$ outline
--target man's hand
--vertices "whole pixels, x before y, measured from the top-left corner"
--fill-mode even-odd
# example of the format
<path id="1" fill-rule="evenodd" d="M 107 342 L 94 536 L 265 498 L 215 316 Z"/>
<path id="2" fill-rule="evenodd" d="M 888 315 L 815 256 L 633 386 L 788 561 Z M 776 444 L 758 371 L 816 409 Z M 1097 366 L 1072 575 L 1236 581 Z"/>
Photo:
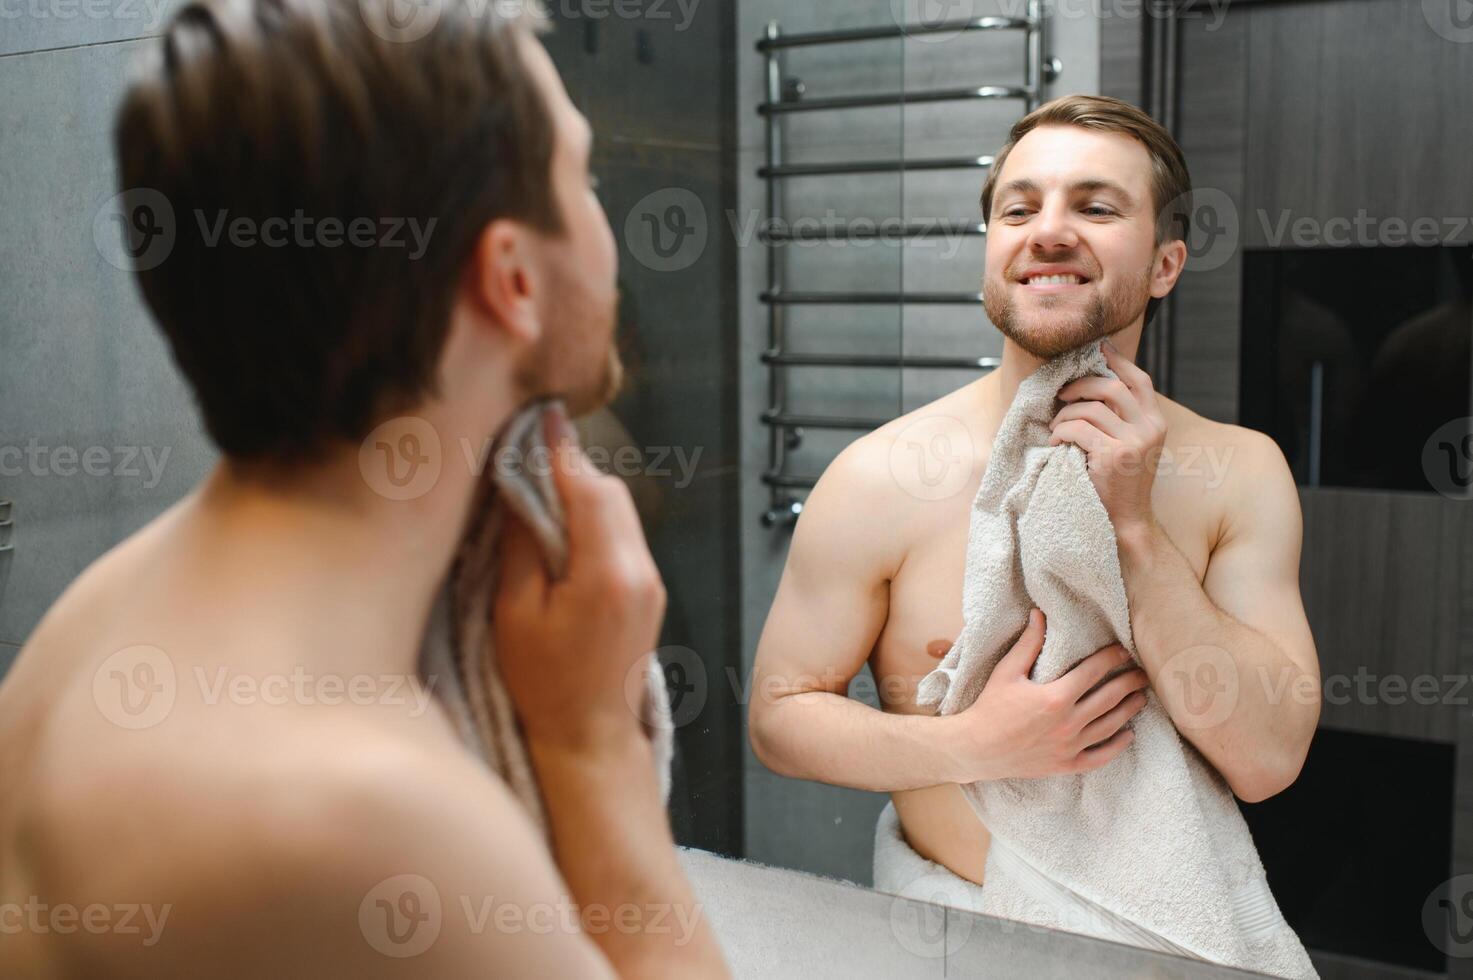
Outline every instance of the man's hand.
<path id="1" fill-rule="evenodd" d="M 1119 644 L 1105 647 L 1079 662 L 1063 676 L 1043 684 L 1030 679 L 1029 674 L 1043 646 L 1046 623 L 1042 611 L 1031 610 L 1027 629 L 994 669 L 981 695 L 968 708 L 944 719 L 952 726 L 959 783 L 1001 778 L 1030 778 L 1083 772 L 1102 767 L 1120 754 L 1133 739 L 1133 730 L 1122 727 L 1145 706 L 1148 677 L 1139 667 L 1125 670 L 1101 684 L 1106 675 L 1130 662 L 1130 655 Z"/>
<path id="2" fill-rule="evenodd" d="M 550 582 L 534 538 L 519 520 L 509 520 L 502 536 L 502 568 L 494 616 L 497 655 L 506 686 L 531 741 L 583 749 L 638 730 L 639 720 L 625 686 L 644 675 L 634 667 L 655 648 L 666 604 L 666 592 L 643 535 L 629 491 L 617 477 L 600 474 L 576 445 L 569 421 L 555 411 L 548 416 L 547 441 L 553 447 L 554 479 L 567 516 L 570 555 L 565 578 Z"/>
<path id="3" fill-rule="evenodd" d="M 561 413 L 550 413 L 546 432 L 553 451 L 555 484 L 566 513 L 570 553 L 565 577 L 549 582 L 530 532 L 511 521 L 503 534 L 501 579 L 494 611 L 497 654 L 509 695 L 517 707 L 547 813 L 556 863 L 584 915 L 627 909 L 662 910 L 694 926 L 685 936 L 649 924 L 614 931 L 585 918 L 585 928 L 621 977 L 729 977 L 729 971 L 678 860 L 653 760 L 628 687 L 643 693 L 643 664 L 657 640 L 666 602 L 665 589 L 647 548 L 629 491 L 617 478 L 599 474 L 576 446 L 571 426 Z"/>
<path id="4" fill-rule="evenodd" d="M 1096 376 L 1077 379 L 1061 388 L 1058 397 L 1066 403 L 1053 420 L 1050 444 L 1073 443 L 1086 453 L 1090 477 L 1118 533 L 1154 524 L 1151 493 L 1157 466 L 1162 454 L 1167 427 L 1148 374 L 1119 353 L 1107 339 L 1100 344 L 1107 363 L 1119 380 Z"/>

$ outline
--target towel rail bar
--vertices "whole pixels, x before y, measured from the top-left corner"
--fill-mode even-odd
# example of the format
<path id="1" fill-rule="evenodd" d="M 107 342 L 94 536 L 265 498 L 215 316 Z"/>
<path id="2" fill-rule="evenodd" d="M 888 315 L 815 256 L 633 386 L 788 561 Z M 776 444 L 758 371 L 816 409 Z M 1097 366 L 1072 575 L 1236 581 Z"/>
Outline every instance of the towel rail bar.
<path id="1" fill-rule="evenodd" d="M 1034 100 L 1035 92 L 1024 86 L 983 85 L 974 87 L 926 90 L 911 92 L 890 92 L 851 96 L 840 96 L 808 100 L 764 102 L 757 106 L 758 112 L 766 115 L 812 111 L 822 111 L 956 101 L 1012 99 Z"/>
<path id="2" fill-rule="evenodd" d="M 854 416 L 828 416 L 784 413 L 767 410 L 761 416 L 762 423 L 777 429 L 790 428 L 800 428 L 870 430 L 885 424 L 892 419 Z"/>
<path id="3" fill-rule="evenodd" d="M 871 221 L 872 227 L 826 228 L 822 227 L 762 230 L 757 234 L 763 243 L 785 243 L 789 242 L 927 238 L 961 236 L 984 236 L 986 231 L 985 222 L 913 221 L 904 223 L 897 227 L 892 223 Z"/>
<path id="4" fill-rule="evenodd" d="M 817 477 L 776 474 L 769 472 L 763 474 L 762 479 L 765 484 L 772 487 L 788 489 L 810 489 L 817 483 Z"/>
<path id="5" fill-rule="evenodd" d="M 919 171 L 961 169 L 986 169 L 994 164 L 993 156 L 928 158 L 911 160 L 906 159 L 823 163 L 789 164 L 758 168 L 757 177 L 764 179 L 779 179 L 796 177 L 878 173 L 896 173 L 904 171 Z"/>
<path id="6" fill-rule="evenodd" d="M 1000 365 L 1000 358 L 986 356 L 970 357 L 915 355 L 878 355 L 802 354 L 768 350 L 762 353 L 760 358 L 765 364 L 804 367 L 918 368 L 937 369 L 993 369 Z"/>
<path id="7" fill-rule="evenodd" d="M 1033 30 L 1038 24 L 1036 19 L 1012 17 L 987 16 L 965 19 L 951 20 L 934 24 L 911 24 L 789 34 L 765 37 L 756 43 L 757 50 L 765 53 L 788 48 L 834 43 L 843 43 L 889 39 L 945 33 L 1004 30 Z"/>
<path id="8" fill-rule="evenodd" d="M 856 291 L 852 292 L 763 292 L 759 298 L 762 302 L 775 306 L 794 305 L 888 305 L 911 304 L 962 305 L 982 305 L 982 293 L 952 292 L 880 292 Z"/>
<path id="9" fill-rule="evenodd" d="M 757 176 L 765 181 L 767 215 L 774 228 L 757 236 L 767 247 L 767 287 L 759 299 L 767 306 L 768 344 L 760 356 L 769 373 L 769 403 L 760 420 L 770 430 L 769 467 L 760 477 L 769 490 L 769 507 L 760 515 L 764 527 L 789 527 L 797 521 L 805 505 L 791 492 L 812 488 L 817 478 L 783 473 L 787 453 L 801 444 L 804 429 L 871 430 L 892 419 L 790 413 L 787 409 L 787 370 L 794 367 L 913 368 L 992 370 L 998 366 L 998 357 L 794 353 L 785 349 L 786 307 L 793 305 L 866 305 L 945 304 L 981 306 L 980 292 L 788 291 L 779 244 L 821 241 L 928 238 L 944 235 L 982 236 L 987 232 L 984 222 L 932 222 L 900 221 L 869 228 L 783 228 L 778 180 L 850 174 L 898 173 L 921 171 L 988 169 L 996 164 L 993 156 L 951 156 L 915 159 L 784 163 L 782 119 L 798 113 L 910 104 L 1019 99 L 1027 112 L 1038 105 L 1046 85 L 1061 70 L 1057 59 L 1044 56 L 1044 0 L 1026 0 L 1026 17 L 979 17 L 928 24 L 908 24 L 783 35 L 773 20 L 756 46 L 765 59 L 765 101 L 756 107 L 766 126 L 766 154 Z M 801 82 L 783 76 L 782 51 L 812 45 L 896 39 L 920 35 L 957 34 L 971 31 L 1021 31 L 1025 51 L 1023 84 L 874 93 L 803 100 Z"/>

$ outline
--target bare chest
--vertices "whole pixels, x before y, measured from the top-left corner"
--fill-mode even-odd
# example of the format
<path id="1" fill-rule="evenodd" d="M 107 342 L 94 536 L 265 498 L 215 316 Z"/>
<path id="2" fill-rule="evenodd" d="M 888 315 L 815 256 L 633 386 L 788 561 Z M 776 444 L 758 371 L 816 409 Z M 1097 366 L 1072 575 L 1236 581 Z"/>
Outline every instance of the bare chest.
<path id="1" fill-rule="evenodd" d="M 962 597 L 971 504 L 976 492 L 975 484 L 949 501 L 907 546 L 904 562 L 890 583 L 888 618 L 871 654 L 870 666 L 879 682 L 879 693 L 888 710 L 910 713 L 927 711 L 915 707 L 915 687 L 946 653 L 964 626 Z M 1187 559 L 1200 582 L 1206 574 L 1216 521 L 1203 505 L 1199 486 L 1164 474 L 1155 481 L 1152 497 L 1156 518 Z"/>

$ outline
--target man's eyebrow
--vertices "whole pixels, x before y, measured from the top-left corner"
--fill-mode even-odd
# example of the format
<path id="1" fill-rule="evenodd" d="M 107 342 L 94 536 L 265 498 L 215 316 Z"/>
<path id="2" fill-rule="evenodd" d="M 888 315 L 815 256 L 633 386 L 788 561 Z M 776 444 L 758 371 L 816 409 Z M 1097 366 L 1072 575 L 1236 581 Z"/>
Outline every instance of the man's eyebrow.
<path id="1" fill-rule="evenodd" d="M 1010 181 L 998 188 L 997 196 L 1001 197 L 1008 193 L 1035 194 L 1039 192 L 1039 185 L 1031 179 L 1019 178 Z"/>
<path id="2" fill-rule="evenodd" d="M 1071 185 L 1072 190 L 1089 192 L 1096 191 L 1105 191 L 1115 194 L 1130 204 L 1134 204 L 1134 198 L 1123 186 L 1115 182 L 1102 178 L 1092 178 L 1080 181 Z"/>
<path id="3" fill-rule="evenodd" d="M 1087 178 L 1071 183 L 1067 188 L 1073 192 L 1084 192 L 1105 191 L 1115 194 L 1129 204 L 1134 204 L 1134 198 L 1121 184 L 1104 178 Z M 1008 182 L 998 189 L 997 196 L 1001 197 L 1009 193 L 1030 194 L 1039 194 L 1042 190 L 1035 181 L 1027 178 L 1019 178 Z"/>

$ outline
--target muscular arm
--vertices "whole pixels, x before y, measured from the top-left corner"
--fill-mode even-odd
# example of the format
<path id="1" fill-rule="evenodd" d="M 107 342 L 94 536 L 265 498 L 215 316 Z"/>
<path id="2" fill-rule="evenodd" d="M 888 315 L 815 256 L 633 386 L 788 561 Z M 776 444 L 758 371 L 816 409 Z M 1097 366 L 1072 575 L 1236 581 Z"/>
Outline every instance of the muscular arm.
<path id="1" fill-rule="evenodd" d="M 852 445 L 834 461 L 809 496 L 791 542 L 787 562 L 756 653 L 749 706 L 749 738 L 756 756 L 769 768 L 782 775 L 879 792 L 903 791 L 957 780 L 953 761 L 940 748 L 949 718 L 883 712 L 847 696 L 848 685 L 865 664 L 886 621 L 890 578 L 900 563 L 900 509 L 884 495 L 896 489 L 882 445 L 860 442 Z"/>
<path id="2" fill-rule="evenodd" d="M 1204 581 L 1200 585 L 1183 555 L 1154 521 L 1121 532 L 1119 547 L 1137 649 L 1154 688 L 1182 735 L 1197 747 L 1243 801 L 1256 802 L 1280 792 L 1297 778 L 1320 715 L 1318 658 L 1300 598 L 1298 572 L 1302 530 L 1297 491 L 1280 451 L 1267 438 L 1251 433 L 1241 446 L 1221 492 L 1229 493 L 1223 535 L 1211 557 Z"/>

